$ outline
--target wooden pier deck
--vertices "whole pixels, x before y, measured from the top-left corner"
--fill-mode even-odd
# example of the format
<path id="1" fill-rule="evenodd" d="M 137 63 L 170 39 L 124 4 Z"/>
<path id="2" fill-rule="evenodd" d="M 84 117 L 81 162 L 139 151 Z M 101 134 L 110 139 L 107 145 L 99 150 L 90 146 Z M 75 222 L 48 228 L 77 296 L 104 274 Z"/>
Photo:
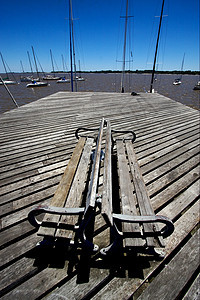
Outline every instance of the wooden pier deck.
<path id="1" fill-rule="evenodd" d="M 0 298 L 5 299 L 136 299 L 199 299 L 199 239 L 198 235 L 199 209 L 199 112 L 158 94 L 141 94 L 137 96 L 127 94 L 88 92 L 82 93 L 60 92 L 0 115 L 0 212 L 1 216 L 0 251 Z M 169 217 L 174 221 L 175 231 L 166 241 L 166 257 L 160 261 L 145 255 L 126 255 L 119 261 L 103 261 L 98 254 L 85 262 L 84 254 L 75 260 L 72 254 L 52 250 L 49 254 L 38 249 L 36 245 L 41 239 L 27 220 L 28 211 L 37 204 L 49 202 L 53 195 L 76 143 L 74 132 L 78 126 L 98 126 L 102 117 L 109 118 L 114 129 L 134 130 L 137 136 L 135 149 L 155 212 Z M 100 216 L 96 215 L 95 242 L 102 247 L 108 245 L 109 233 Z"/>

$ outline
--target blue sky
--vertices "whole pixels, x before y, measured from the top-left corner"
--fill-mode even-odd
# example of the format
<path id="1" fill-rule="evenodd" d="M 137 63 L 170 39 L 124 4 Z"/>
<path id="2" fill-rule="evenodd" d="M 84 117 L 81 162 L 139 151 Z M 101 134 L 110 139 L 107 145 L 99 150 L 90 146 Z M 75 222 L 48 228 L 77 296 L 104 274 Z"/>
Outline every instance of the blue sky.
<path id="1" fill-rule="evenodd" d="M 31 48 L 32 44 L 44 71 L 51 71 L 50 48 L 56 63 L 55 68 L 62 69 L 62 54 L 69 70 L 69 36 L 68 13 L 68 0 L 36 0 L 32 1 L 18 0 L 1 1 L 0 17 L 1 35 L 0 49 L 6 62 L 13 72 L 21 71 L 20 59 L 26 72 L 31 70 L 28 62 L 27 51 L 32 55 Z M 125 15 L 125 0 L 72 0 L 73 8 L 75 44 L 77 67 L 80 59 L 82 70 L 94 70 L 121 69 L 122 63 L 115 60 L 122 60 L 124 25 L 125 19 L 119 17 Z M 165 0 L 164 15 L 162 26 L 158 60 L 158 70 L 180 70 L 183 56 L 185 52 L 185 59 L 184 70 L 199 70 L 199 0 Z M 129 16 L 135 16 L 128 19 L 129 28 L 127 42 L 127 60 L 131 60 L 130 65 L 131 69 L 152 69 L 159 19 L 162 0 L 129 0 Z M 5 71 L 0 61 L 0 73 Z M 126 63 L 127 70 L 130 63 Z M 132 53 L 132 57 L 128 56 Z"/>

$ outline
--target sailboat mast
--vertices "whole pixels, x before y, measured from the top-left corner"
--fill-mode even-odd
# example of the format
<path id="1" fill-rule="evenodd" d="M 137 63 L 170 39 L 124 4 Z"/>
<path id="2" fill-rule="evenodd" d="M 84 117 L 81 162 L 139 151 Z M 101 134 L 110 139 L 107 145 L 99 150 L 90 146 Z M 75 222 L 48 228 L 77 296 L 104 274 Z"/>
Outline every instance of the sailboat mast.
<path id="1" fill-rule="evenodd" d="M 32 50 L 35 64 L 37 75 L 39 79 L 39 72 L 37 67 L 37 63 L 36 60 L 33 46 L 32 45 Z"/>
<path id="2" fill-rule="evenodd" d="M 79 78 L 81 78 L 81 73 L 80 60 L 79 61 Z"/>
<path id="3" fill-rule="evenodd" d="M 71 0 L 70 0 L 71 12 L 71 28 L 72 38 L 73 54 L 74 67 L 75 79 L 75 90 L 77 93 L 77 85 L 76 70 L 76 66 L 75 51 L 74 37 L 73 22 L 73 17 L 72 8 L 72 4 Z"/>
<path id="4" fill-rule="evenodd" d="M 63 73 L 65 69 L 64 63 L 64 59 L 63 55 L 61 55 L 63 68 Z"/>
<path id="5" fill-rule="evenodd" d="M 71 73 L 71 90 L 73 93 L 73 67 L 72 52 L 72 39 L 71 34 L 72 36 L 71 29 L 71 18 L 72 20 L 71 13 L 71 0 L 69 0 L 69 25 L 70 41 L 70 57 Z"/>
<path id="6" fill-rule="evenodd" d="M 55 78 L 55 73 L 54 69 L 53 58 L 51 48 L 50 50 L 50 54 L 51 58 L 52 66 L 54 76 Z"/>
<path id="7" fill-rule="evenodd" d="M 155 54 L 154 59 L 153 69 L 152 73 L 151 82 L 150 89 L 150 93 L 152 93 L 153 85 L 155 71 L 156 61 L 158 48 L 160 33 L 162 21 L 163 12 L 164 6 L 164 1 L 166 0 L 163 0 L 162 5 L 160 18 L 159 27 L 157 39 Z"/>
<path id="8" fill-rule="evenodd" d="M 30 57 L 29 52 L 28 50 L 27 53 L 28 57 L 31 70 L 33 76 L 33 71 Z"/>
<path id="9" fill-rule="evenodd" d="M 20 59 L 21 69 L 22 67 L 22 72 L 25 73 L 24 70 L 23 65 L 21 60 Z"/>
<path id="10" fill-rule="evenodd" d="M 126 48 L 126 44 L 127 28 L 128 12 L 128 0 L 126 2 L 126 10 L 125 25 L 125 30 L 124 41 L 123 56 L 122 74 L 121 79 L 121 93 L 124 93 L 124 83 L 125 67 L 125 62 Z"/>
<path id="11" fill-rule="evenodd" d="M 7 78 L 9 78 L 8 74 L 4 60 L 1 52 L 0 53 L 0 54 L 2 61 L 5 71 L 5 72 L 7 76 Z"/>
<path id="12" fill-rule="evenodd" d="M 184 62 L 185 57 L 185 53 L 184 53 L 181 67 L 181 72 L 180 81 L 182 78 L 182 74 Z"/>

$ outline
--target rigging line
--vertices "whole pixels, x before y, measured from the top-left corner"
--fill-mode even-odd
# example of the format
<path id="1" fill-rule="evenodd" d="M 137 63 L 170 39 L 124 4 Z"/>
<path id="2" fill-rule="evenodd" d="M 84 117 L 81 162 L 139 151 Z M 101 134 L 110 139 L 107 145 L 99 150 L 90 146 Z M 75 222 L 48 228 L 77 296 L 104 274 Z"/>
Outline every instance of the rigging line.
<path id="1" fill-rule="evenodd" d="M 17 82 L 17 80 L 15 76 L 14 75 L 14 74 L 10 69 L 6 61 L 5 62 L 5 63 L 10 73 L 10 75 L 11 73 L 13 77 L 16 82 Z"/>
<path id="2" fill-rule="evenodd" d="M 2 61 L 5 71 L 5 72 L 7 76 L 7 78 L 9 78 L 8 73 L 6 67 L 5 62 L 3 58 L 1 51 L 0 54 Z"/>
<path id="3" fill-rule="evenodd" d="M 45 75 L 44 71 L 37 56 L 36 54 L 36 58 L 38 62 L 40 67 L 43 74 L 44 77 Z"/>
<path id="4" fill-rule="evenodd" d="M 53 71 L 54 77 L 55 75 L 54 66 L 53 62 L 53 58 L 51 48 L 50 50 L 50 54 L 52 65 Z"/>
<path id="5" fill-rule="evenodd" d="M 28 57 L 31 70 L 33 76 L 33 71 L 30 57 L 29 51 L 27 51 L 27 53 Z"/>
<path id="6" fill-rule="evenodd" d="M 39 73 L 36 60 L 35 54 L 33 46 L 32 45 L 33 59 L 34 57 L 35 66 L 38 78 L 39 78 Z"/>
<path id="7" fill-rule="evenodd" d="M 19 106 L 16 101 L 15 99 L 8 88 L 1 76 L 0 75 L 0 80 L 7 91 L 12 100 L 18 109 Z"/>

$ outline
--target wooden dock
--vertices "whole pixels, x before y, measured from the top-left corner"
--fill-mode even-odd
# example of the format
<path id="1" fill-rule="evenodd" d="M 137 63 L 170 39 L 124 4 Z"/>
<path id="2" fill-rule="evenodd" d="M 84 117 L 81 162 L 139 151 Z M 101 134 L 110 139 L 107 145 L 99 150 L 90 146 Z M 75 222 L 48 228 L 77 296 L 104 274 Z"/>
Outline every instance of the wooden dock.
<path id="1" fill-rule="evenodd" d="M 1 216 L 0 255 L 0 298 L 5 299 L 123 299 L 199 299 L 199 239 L 198 235 L 199 209 L 199 112 L 158 94 L 142 94 L 135 96 L 127 94 L 88 92 L 82 93 L 60 92 L 0 115 L 0 212 Z M 175 231 L 166 241 L 166 257 L 162 260 L 156 260 L 152 256 L 131 254 L 122 257 L 117 261 L 103 261 L 98 254 L 90 258 L 81 255 L 76 257 L 70 252 L 54 249 L 49 252 L 39 249 L 36 245 L 41 239 L 27 220 L 27 215 L 31 208 L 41 203 L 48 203 L 53 195 L 76 144 L 75 131 L 79 126 L 88 127 L 98 126 L 102 117 L 109 118 L 114 129 L 134 130 L 137 136 L 135 149 L 155 212 L 169 217 L 174 221 Z M 94 241 L 102 247 L 108 245 L 109 233 L 100 215 L 96 215 Z"/>

